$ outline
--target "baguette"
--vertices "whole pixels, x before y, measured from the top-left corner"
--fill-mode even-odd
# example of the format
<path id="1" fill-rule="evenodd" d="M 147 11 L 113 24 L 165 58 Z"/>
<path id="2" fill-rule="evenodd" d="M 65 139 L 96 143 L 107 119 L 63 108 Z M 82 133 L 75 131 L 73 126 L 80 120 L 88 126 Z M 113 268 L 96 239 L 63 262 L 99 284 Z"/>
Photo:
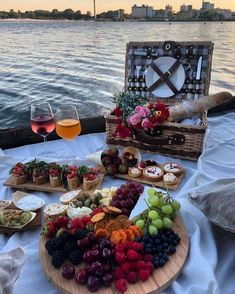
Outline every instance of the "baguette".
<path id="1" fill-rule="evenodd" d="M 182 121 L 183 119 L 188 118 L 219 105 L 229 101 L 232 99 L 232 95 L 228 92 L 223 91 L 225 92 L 220 92 L 216 94 L 208 96 L 206 96 L 194 101 L 189 101 L 187 100 L 181 103 L 174 105 L 169 108 L 169 116 L 168 120 L 171 122 L 175 121 L 176 122 Z"/>

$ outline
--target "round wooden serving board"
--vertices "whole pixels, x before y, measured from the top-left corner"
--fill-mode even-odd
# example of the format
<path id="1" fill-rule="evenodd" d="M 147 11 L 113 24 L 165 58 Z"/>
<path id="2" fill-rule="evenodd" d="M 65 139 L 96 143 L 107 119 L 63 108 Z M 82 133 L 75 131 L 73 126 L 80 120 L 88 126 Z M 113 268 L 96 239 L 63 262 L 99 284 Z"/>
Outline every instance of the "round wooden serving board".
<path id="1" fill-rule="evenodd" d="M 189 242 L 187 234 L 182 221 L 180 217 L 176 217 L 174 222 L 173 229 L 181 238 L 181 241 L 177 248 L 175 255 L 171 255 L 169 260 L 164 267 L 156 269 L 147 281 L 143 282 L 139 282 L 135 284 L 128 284 L 128 288 L 125 293 L 129 294 L 144 293 L 152 293 L 156 294 L 160 293 L 169 286 L 178 276 L 181 272 L 185 263 L 188 254 L 189 246 Z M 40 257 L 43 269 L 50 282 L 51 282 L 62 292 L 68 294 L 72 294 L 81 293 L 85 294 L 92 293 L 83 285 L 79 285 L 73 280 L 67 280 L 62 277 L 61 273 L 62 269 L 56 269 L 52 266 L 51 261 L 51 257 L 47 253 L 45 247 L 45 238 L 41 237 L 40 241 L 39 250 Z M 103 287 L 98 291 L 94 293 L 105 294 L 119 293 L 112 287 Z"/>

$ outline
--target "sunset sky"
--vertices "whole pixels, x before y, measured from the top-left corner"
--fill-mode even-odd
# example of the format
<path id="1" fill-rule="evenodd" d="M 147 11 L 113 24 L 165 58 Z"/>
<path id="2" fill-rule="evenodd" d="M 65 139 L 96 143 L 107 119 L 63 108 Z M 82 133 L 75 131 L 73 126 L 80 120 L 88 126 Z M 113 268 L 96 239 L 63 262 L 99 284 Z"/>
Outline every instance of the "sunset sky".
<path id="1" fill-rule="evenodd" d="M 68 8 L 72 8 L 74 10 L 80 10 L 83 12 L 89 11 L 93 11 L 93 0 L 36 0 L 0 0 L 0 10 L 5 10 L 7 11 L 11 9 L 24 11 L 27 10 L 31 10 L 42 9 L 51 10 L 54 8 L 61 10 Z M 172 5 L 175 10 L 179 10 L 180 5 L 184 3 L 193 5 L 193 7 L 197 9 L 201 7 L 202 0 L 181 1 L 183 0 L 119 0 L 96 0 L 97 10 L 98 13 L 102 11 L 112 10 L 122 8 L 124 8 L 126 12 L 130 12 L 132 4 L 136 4 L 138 5 L 145 4 L 152 5 L 155 9 L 164 8 L 168 4 Z M 215 0 L 211 3 L 215 3 L 215 7 L 228 8 L 235 11 L 235 0 Z"/>

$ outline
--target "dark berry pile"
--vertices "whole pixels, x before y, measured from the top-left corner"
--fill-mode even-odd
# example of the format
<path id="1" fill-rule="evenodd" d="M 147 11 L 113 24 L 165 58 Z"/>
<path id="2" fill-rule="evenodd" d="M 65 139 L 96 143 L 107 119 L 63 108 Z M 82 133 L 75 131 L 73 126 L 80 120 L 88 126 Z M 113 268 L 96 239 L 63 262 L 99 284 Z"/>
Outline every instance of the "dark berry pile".
<path id="1" fill-rule="evenodd" d="M 154 236 L 149 235 L 145 235 L 141 238 L 136 238 L 136 241 L 140 242 L 143 245 L 145 253 L 149 253 L 149 254 L 153 255 L 153 264 L 155 268 L 162 267 L 166 264 L 165 263 L 169 260 L 169 255 L 173 255 L 176 251 L 176 247 L 180 242 L 180 238 L 173 230 L 169 229 L 162 229 L 164 230 L 159 230 L 158 234 Z"/>

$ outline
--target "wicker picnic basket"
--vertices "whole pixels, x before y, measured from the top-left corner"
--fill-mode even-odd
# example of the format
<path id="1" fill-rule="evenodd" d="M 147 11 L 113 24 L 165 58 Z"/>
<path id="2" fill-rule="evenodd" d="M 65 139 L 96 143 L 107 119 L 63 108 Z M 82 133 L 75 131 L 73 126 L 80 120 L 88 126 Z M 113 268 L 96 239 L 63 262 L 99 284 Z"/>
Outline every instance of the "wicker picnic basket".
<path id="1" fill-rule="evenodd" d="M 168 41 L 164 42 L 131 42 L 127 44 L 125 72 L 125 92 L 137 94 L 148 99 L 150 101 L 154 101 L 159 100 L 168 105 L 172 105 L 185 99 L 193 100 L 208 95 L 211 75 L 211 70 L 213 47 L 213 42 L 179 42 Z M 173 157 L 191 160 L 197 160 L 202 151 L 204 137 L 207 126 L 207 112 L 201 114 L 201 125 L 189 125 L 173 122 L 166 122 L 158 126 L 159 135 L 155 136 L 147 134 L 143 130 L 135 131 L 131 137 L 126 138 L 114 137 L 113 134 L 116 127 L 115 116 L 111 114 L 105 117 L 106 122 L 107 144 L 118 146 L 132 146 L 148 152 L 152 152 Z M 146 70 L 157 58 L 166 56 L 173 57 L 183 65 L 185 72 L 185 78 L 183 85 L 177 92 L 171 80 L 171 73 L 167 76 L 168 73 L 163 73 L 165 81 L 172 91 L 172 96 L 165 98 L 156 97 L 147 86 L 145 79 L 145 74 Z M 200 77 L 198 80 L 198 67 L 199 59 L 201 59 L 200 73 Z"/>

